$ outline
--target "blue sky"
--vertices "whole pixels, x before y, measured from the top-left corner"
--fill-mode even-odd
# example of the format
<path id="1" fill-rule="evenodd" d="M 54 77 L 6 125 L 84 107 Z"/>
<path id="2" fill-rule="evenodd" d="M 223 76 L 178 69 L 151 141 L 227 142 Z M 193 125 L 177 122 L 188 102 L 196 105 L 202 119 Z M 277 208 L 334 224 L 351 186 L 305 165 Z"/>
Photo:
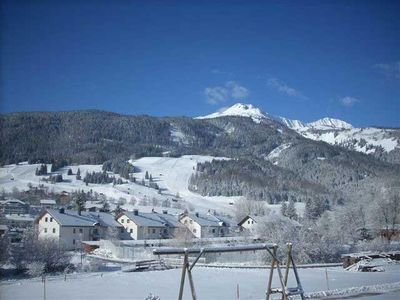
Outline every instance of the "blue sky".
<path id="1" fill-rule="evenodd" d="M 158 116 L 193 116 L 204 115 L 238 102 L 250 103 L 270 113 L 309 122 L 326 116 L 343 119 L 357 126 L 379 125 L 400 127 L 400 1 L 108 1 L 5 1 L 1 2 L 0 29 L 1 33 L 0 56 L 0 111 L 52 111 L 96 108 L 128 114 L 146 114 Z"/>

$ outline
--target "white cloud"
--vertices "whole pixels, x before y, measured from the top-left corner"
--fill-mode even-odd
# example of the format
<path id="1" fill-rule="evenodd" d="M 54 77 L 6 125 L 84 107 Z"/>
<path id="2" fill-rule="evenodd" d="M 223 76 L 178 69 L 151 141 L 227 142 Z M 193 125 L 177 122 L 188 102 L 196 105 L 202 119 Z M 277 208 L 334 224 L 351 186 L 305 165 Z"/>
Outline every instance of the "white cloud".
<path id="1" fill-rule="evenodd" d="M 285 82 L 281 81 L 276 78 L 269 78 L 267 82 L 270 87 L 274 89 L 283 94 L 287 95 L 291 97 L 297 98 L 305 100 L 308 99 L 308 98 L 299 91 L 292 87 L 288 86 Z"/>
<path id="2" fill-rule="evenodd" d="M 357 102 L 360 102 L 360 100 L 354 97 L 349 96 L 345 96 L 345 97 L 339 99 L 339 101 L 342 105 L 346 107 L 350 107 L 354 106 Z"/>
<path id="3" fill-rule="evenodd" d="M 373 66 L 380 72 L 386 76 L 391 78 L 400 79 L 400 61 L 398 61 L 396 62 L 391 63 L 387 64 L 377 64 Z"/>
<path id="4" fill-rule="evenodd" d="M 242 100 L 248 98 L 250 94 L 249 90 L 245 87 L 233 81 L 229 81 L 223 86 L 207 87 L 204 91 L 206 98 L 208 103 L 213 104 L 220 104 L 228 101 L 229 100 Z"/>
<path id="5" fill-rule="evenodd" d="M 248 98 L 250 93 L 248 89 L 244 87 L 233 81 L 230 81 L 226 83 L 226 86 L 228 89 L 232 98 L 236 100 L 240 100 Z"/>

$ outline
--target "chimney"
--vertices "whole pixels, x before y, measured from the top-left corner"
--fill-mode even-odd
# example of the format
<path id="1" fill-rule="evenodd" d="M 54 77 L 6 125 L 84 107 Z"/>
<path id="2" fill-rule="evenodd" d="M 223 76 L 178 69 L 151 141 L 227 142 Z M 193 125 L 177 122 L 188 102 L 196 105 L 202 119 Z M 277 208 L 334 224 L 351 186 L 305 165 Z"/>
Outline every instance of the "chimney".
<path id="1" fill-rule="evenodd" d="M 162 213 L 164 214 L 168 214 L 168 210 L 163 210 Z"/>
<path id="2" fill-rule="evenodd" d="M 65 212 L 65 211 L 64 207 L 63 207 L 59 209 L 59 213 L 64 214 Z"/>
<path id="3" fill-rule="evenodd" d="M 139 210 L 138 209 L 134 209 L 133 212 L 134 215 L 138 215 L 139 214 Z"/>

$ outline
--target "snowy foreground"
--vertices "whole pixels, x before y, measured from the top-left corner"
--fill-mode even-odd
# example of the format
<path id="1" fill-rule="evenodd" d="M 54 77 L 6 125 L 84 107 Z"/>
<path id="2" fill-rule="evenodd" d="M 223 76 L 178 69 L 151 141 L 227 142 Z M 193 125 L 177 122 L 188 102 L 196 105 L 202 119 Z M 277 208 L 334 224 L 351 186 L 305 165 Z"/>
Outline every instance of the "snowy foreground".
<path id="1" fill-rule="evenodd" d="M 151 293 L 159 296 L 161 300 L 177 299 L 181 269 L 171 269 L 173 270 L 135 273 L 125 273 L 121 272 L 74 274 L 68 275 L 65 282 L 63 276 L 48 277 L 46 284 L 46 299 L 91 299 L 95 300 L 106 299 L 144 299 Z M 400 299 L 400 265 L 387 267 L 385 272 L 372 273 L 350 272 L 344 270 L 340 267 L 305 269 L 299 269 L 301 281 L 306 293 L 328 290 L 326 275 L 327 269 L 329 290 L 340 289 L 343 294 L 333 299 L 341 299 L 345 296 L 356 295 L 361 296 L 365 299 Z M 194 267 L 193 274 L 198 299 L 236 299 L 236 290 L 239 283 L 240 299 L 264 299 L 269 271 L 268 269 L 231 269 Z M 40 278 L 26 280 L 6 281 L 0 282 L 0 298 L 4 300 L 35 299 L 43 299 L 43 284 Z M 382 292 L 378 287 L 384 284 L 386 291 L 382 295 L 374 292 Z M 185 299 L 191 298 L 188 288 L 185 292 Z M 367 289 L 359 287 L 376 285 L 376 287 Z M 275 277 L 274 286 L 278 287 L 278 281 Z M 358 287 L 356 290 L 351 287 Z"/>

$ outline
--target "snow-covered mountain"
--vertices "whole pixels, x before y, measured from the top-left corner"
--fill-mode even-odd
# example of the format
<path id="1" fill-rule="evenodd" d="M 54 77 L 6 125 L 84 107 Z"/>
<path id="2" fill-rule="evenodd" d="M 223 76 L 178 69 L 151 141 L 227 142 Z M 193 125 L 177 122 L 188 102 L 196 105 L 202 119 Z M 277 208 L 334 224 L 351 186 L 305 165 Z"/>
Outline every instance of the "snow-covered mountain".
<path id="1" fill-rule="evenodd" d="M 196 119 L 208 119 L 229 116 L 238 116 L 251 118 L 254 122 L 259 124 L 264 119 L 275 120 L 300 134 L 306 138 L 319 141 L 322 141 L 349 149 L 368 154 L 374 154 L 395 151 L 400 153 L 400 129 L 385 129 L 372 127 L 368 128 L 355 128 L 350 124 L 342 120 L 327 117 L 313 122 L 307 123 L 297 120 L 293 120 L 282 117 L 271 115 L 250 104 L 237 103 L 232 106 L 206 116 L 198 117 Z"/>
<path id="2" fill-rule="evenodd" d="M 221 109 L 220 111 L 204 116 L 197 117 L 196 119 L 208 119 L 222 117 L 227 116 L 231 116 L 250 117 L 255 123 L 259 123 L 264 119 L 268 118 L 267 114 L 263 113 L 259 108 L 257 108 L 250 104 L 246 104 L 238 103 L 230 107 Z"/>

